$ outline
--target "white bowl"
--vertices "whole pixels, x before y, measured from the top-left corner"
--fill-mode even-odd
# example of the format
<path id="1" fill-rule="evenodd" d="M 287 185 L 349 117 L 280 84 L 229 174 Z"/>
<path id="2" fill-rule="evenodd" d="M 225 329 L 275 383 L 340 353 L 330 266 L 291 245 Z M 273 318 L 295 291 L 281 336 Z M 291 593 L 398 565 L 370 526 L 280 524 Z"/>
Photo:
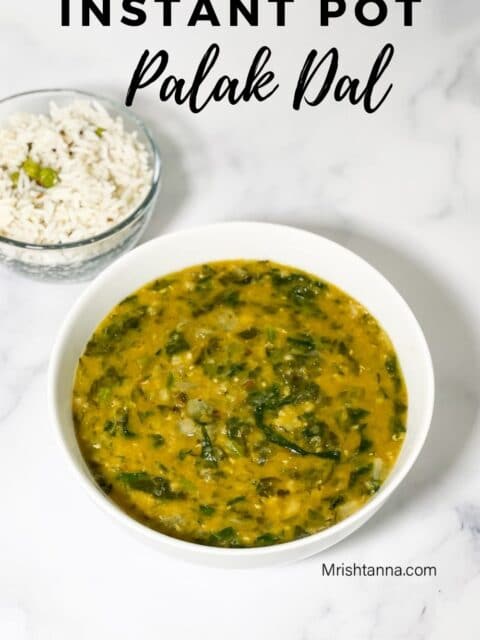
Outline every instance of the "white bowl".
<path id="1" fill-rule="evenodd" d="M 322 237 L 294 228 L 249 222 L 220 224 L 176 233 L 158 238 L 122 257 L 108 268 L 89 285 L 67 317 L 52 353 L 49 375 L 49 400 L 52 418 L 60 437 L 61 445 L 78 480 L 97 504 L 124 526 L 159 549 L 191 561 L 215 566 L 247 568 L 274 565 L 298 560 L 315 554 L 337 543 L 360 527 L 383 505 L 406 476 L 420 453 L 430 426 L 434 401 L 434 377 L 431 357 L 422 331 L 407 304 L 388 281 L 366 262 L 348 250 Z M 95 483 L 81 454 L 75 436 L 71 407 L 72 389 L 77 363 L 91 335 L 99 323 L 116 304 L 143 285 L 161 276 L 201 263 L 241 258 L 246 259 L 267 259 L 310 272 L 336 285 L 361 302 L 380 323 L 389 335 L 397 352 L 410 396 L 406 439 L 395 467 L 380 491 L 360 510 L 334 526 L 317 534 L 296 541 L 274 546 L 250 549 L 227 549 L 204 546 L 175 539 L 148 528 L 127 515 L 101 491 Z"/>

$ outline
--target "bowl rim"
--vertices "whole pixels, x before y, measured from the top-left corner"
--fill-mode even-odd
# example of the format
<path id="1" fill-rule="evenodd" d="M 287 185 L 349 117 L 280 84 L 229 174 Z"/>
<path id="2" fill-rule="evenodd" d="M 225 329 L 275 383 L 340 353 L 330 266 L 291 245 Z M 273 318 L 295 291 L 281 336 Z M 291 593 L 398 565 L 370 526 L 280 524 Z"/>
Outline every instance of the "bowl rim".
<path id="1" fill-rule="evenodd" d="M 424 446 L 430 429 L 433 415 L 435 395 L 435 379 L 432 358 L 423 330 L 410 307 L 390 281 L 366 260 L 346 247 L 319 234 L 289 225 L 247 221 L 235 221 L 203 225 L 177 231 L 157 237 L 121 257 L 106 269 L 84 290 L 66 316 L 53 348 L 49 365 L 47 394 L 51 418 L 54 423 L 57 437 L 72 470 L 92 500 L 115 520 L 124 524 L 127 529 L 152 542 L 168 548 L 181 557 L 192 558 L 195 554 L 199 559 L 225 561 L 224 566 L 229 566 L 228 561 L 234 559 L 252 559 L 286 555 L 315 547 L 317 543 L 332 537 L 339 541 L 351 534 L 371 517 L 393 494 L 411 470 Z M 425 395 L 425 408 L 423 420 L 412 449 L 395 477 L 358 510 L 340 522 L 314 534 L 293 541 L 261 547 L 235 548 L 226 548 L 210 546 L 175 538 L 145 525 L 130 516 L 104 494 L 89 474 L 82 456 L 83 469 L 74 460 L 62 428 L 56 400 L 56 381 L 59 377 L 63 352 L 68 346 L 68 336 L 76 324 L 78 314 L 93 290 L 101 287 L 114 271 L 121 272 L 124 263 L 132 259 L 132 254 L 138 254 L 147 246 L 160 242 L 166 242 L 198 233 L 230 228 L 233 233 L 236 227 L 256 233 L 276 230 L 312 236 L 360 261 L 380 278 L 384 287 L 402 303 L 406 313 L 410 315 L 425 362 L 427 391 Z M 321 549 L 328 547 L 328 542 Z"/>
<path id="2" fill-rule="evenodd" d="M 160 152 L 151 130 L 142 119 L 119 102 L 95 93 L 76 89 L 62 88 L 54 88 L 50 89 L 42 89 L 18 93 L 0 99 L 0 106 L 19 98 L 25 98 L 31 96 L 40 96 L 44 94 L 69 94 L 101 102 L 113 111 L 135 125 L 146 137 L 153 160 L 153 174 L 149 191 L 144 198 L 131 213 L 114 226 L 96 235 L 73 242 L 46 244 L 31 243 L 14 239 L 0 234 L 0 242 L 17 248 L 41 251 L 49 250 L 54 251 L 80 248 L 91 245 L 114 236 L 118 232 L 129 226 L 137 220 L 155 199 L 160 184 L 163 165 Z"/>

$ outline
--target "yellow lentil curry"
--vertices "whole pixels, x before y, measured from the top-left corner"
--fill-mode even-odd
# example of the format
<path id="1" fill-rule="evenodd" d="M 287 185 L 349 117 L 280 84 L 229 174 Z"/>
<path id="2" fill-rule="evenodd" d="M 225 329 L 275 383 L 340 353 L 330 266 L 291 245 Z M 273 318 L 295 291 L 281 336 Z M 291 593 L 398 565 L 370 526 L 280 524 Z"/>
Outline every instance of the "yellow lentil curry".
<path id="1" fill-rule="evenodd" d="M 364 307 L 334 286 L 298 270 L 265 261 L 232 261 L 194 267 L 150 283 L 120 303 L 97 328 L 79 362 L 73 393 L 73 413 L 78 440 L 85 460 L 101 489 L 126 512 L 149 527 L 178 538 L 202 544 L 229 547 L 252 547 L 286 542 L 324 530 L 359 509 L 378 491 L 398 456 L 405 435 L 407 393 L 394 349 L 387 335 Z"/>

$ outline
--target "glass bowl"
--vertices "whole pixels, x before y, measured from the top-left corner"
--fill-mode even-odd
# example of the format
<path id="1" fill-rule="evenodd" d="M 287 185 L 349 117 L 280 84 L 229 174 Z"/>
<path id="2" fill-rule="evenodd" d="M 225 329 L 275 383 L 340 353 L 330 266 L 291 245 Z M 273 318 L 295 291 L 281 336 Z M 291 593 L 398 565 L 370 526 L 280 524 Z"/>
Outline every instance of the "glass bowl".
<path id="1" fill-rule="evenodd" d="M 152 216 L 160 188 L 161 160 L 157 147 L 149 130 L 142 121 L 121 105 L 99 96 L 85 92 L 73 90 L 54 89 L 29 92 L 16 95 L 0 101 L 0 126 L 11 116 L 18 112 L 47 113 L 50 102 L 54 101 L 60 106 L 65 105 L 76 99 L 96 100 L 114 117 L 122 117 L 126 132 L 136 132 L 139 140 L 146 148 L 152 173 L 152 181 L 148 194 L 135 210 L 114 226 L 98 235 L 71 243 L 51 244 L 32 244 L 0 235 L 0 262 L 12 269 L 35 279 L 46 280 L 81 281 L 90 279 L 118 257 L 136 245 Z"/>

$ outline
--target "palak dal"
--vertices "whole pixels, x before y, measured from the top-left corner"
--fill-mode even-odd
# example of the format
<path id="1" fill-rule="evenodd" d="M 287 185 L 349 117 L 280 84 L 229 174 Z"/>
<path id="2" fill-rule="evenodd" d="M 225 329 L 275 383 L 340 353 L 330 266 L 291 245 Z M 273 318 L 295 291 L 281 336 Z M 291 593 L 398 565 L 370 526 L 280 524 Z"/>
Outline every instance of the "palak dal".
<path id="1" fill-rule="evenodd" d="M 406 431 L 407 393 L 397 358 L 388 336 L 364 307 L 334 286 L 302 271 L 269 262 L 232 261 L 194 267 L 150 283 L 120 303 L 97 328 L 80 360 L 74 385 L 73 412 L 78 440 L 85 460 L 100 487 L 126 512 L 147 526 L 171 536 L 207 545 L 231 547 L 265 546 L 294 540 L 324 530 L 361 508 L 379 489 L 395 463 Z"/>

